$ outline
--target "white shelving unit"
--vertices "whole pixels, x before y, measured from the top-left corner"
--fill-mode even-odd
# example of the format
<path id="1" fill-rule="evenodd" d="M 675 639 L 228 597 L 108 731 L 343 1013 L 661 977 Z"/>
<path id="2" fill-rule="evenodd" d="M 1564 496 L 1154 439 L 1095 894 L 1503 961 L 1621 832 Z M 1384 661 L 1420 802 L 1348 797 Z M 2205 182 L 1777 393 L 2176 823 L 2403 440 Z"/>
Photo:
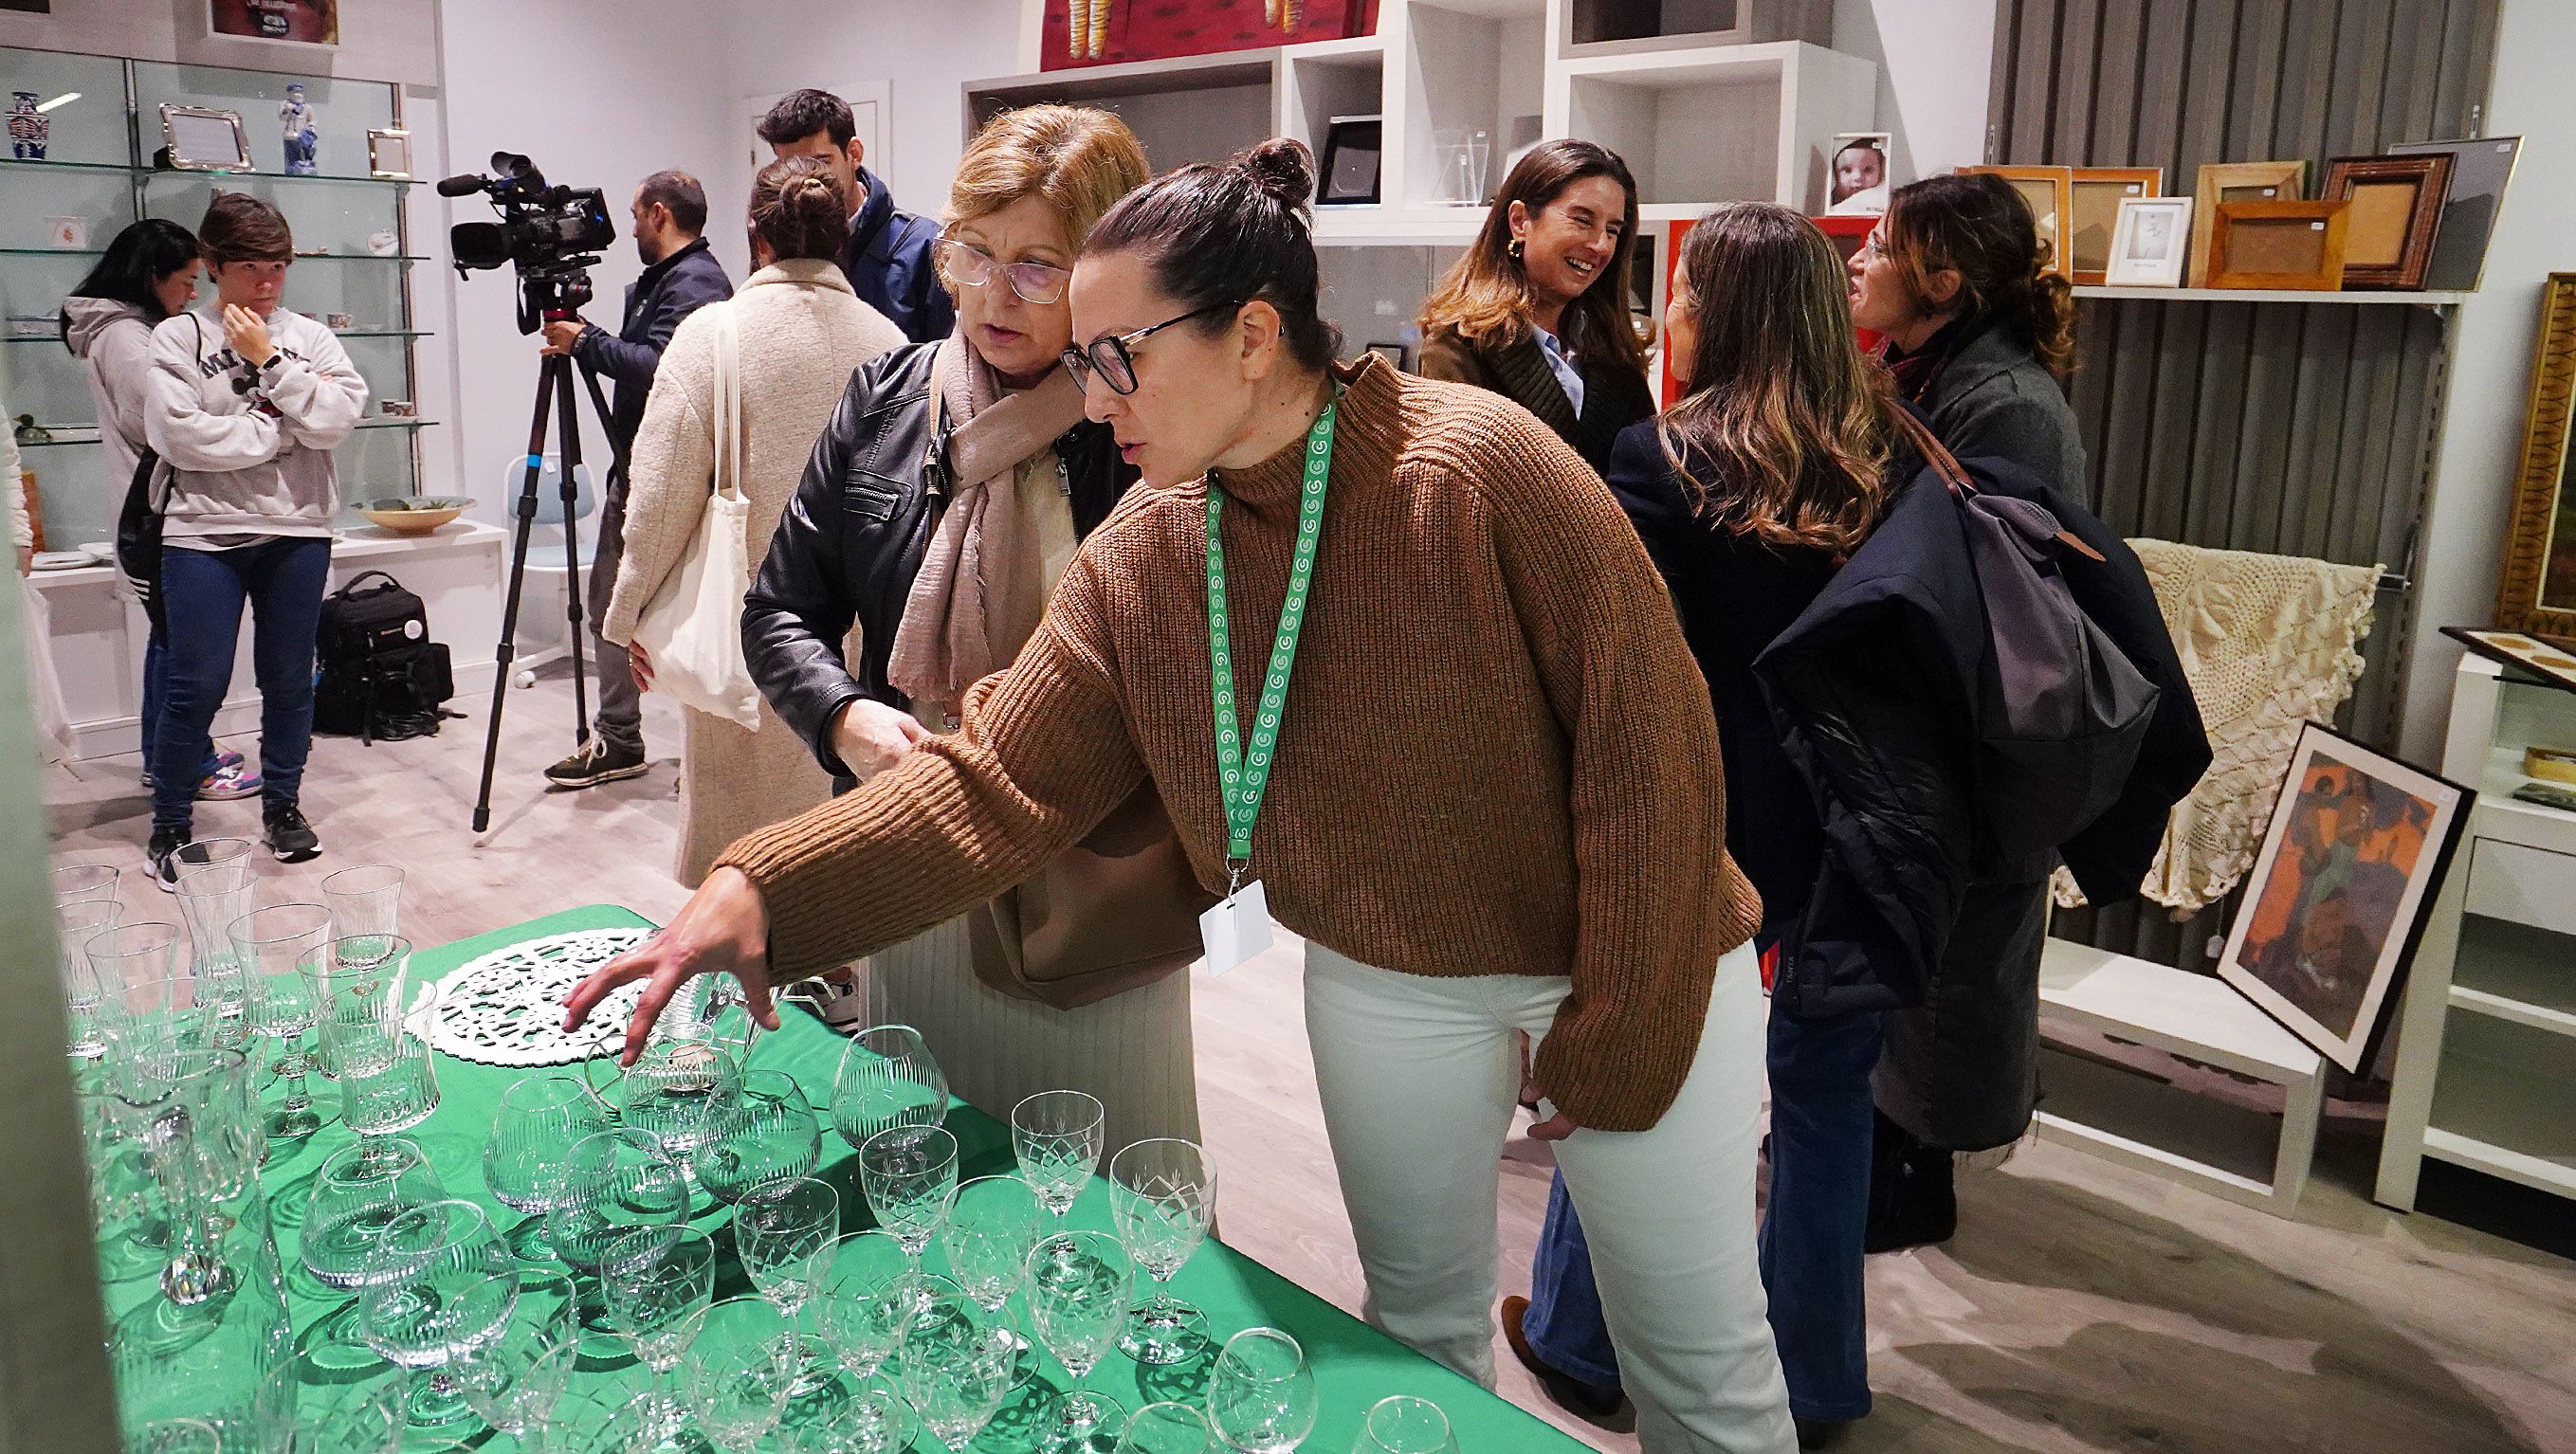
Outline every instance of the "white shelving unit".
<path id="1" fill-rule="evenodd" d="M 2244 303 L 2403 304 L 2440 308 L 2454 307 L 2473 296 L 2465 291 L 2409 290 L 2275 290 L 2083 285 L 2071 289 L 2079 298 L 2106 298 L 2126 300 L 2234 302 Z"/>
<path id="2" fill-rule="evenodd" d="M 2375 1198 L 2400 1210 L 2413 1208 L 2424 1157 L 2462 1165 L 2560 1196 L 2576 1198 L 2576 814 L 2515 800 L 2523 746 L 2576 744 L 2576 695 L 2527 680 L 2488 660 L 2467 656 L 2458 667 L 2443 772 L 2480 795 L 2410 970 Z"/>

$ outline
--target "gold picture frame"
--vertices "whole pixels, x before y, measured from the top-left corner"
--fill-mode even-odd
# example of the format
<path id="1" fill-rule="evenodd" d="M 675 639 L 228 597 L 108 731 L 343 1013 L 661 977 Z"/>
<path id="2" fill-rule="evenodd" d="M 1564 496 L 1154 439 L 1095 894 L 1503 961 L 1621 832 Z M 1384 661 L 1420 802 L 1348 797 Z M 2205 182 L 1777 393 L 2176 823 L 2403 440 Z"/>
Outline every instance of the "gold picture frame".
<path id="1" fill-rule="evenodd" d="M 1957 169 L 1962 174 L 1995 174 L 2010 183 L 2031 204 L 2041 243 L 2050 248 L 2052 263 L 2046 270 L 2072 280 L 2072 270 L 2068 220 L 2072 217 L 2074 168 L 2062 166 L 1970 166 Z"/>
<path id="2" fill-rule="evenodd" d="M 2122 200 L 2154 198 L 2162 196 L 2163 168 L 2078 167 L 2071 171 L 2066 252 L 2070 280 L 2077 285 L 2103 285 L 2107 282 Z"/>
<path id="3" fill-rule="evenodd" d="M 2351 204 L 2339 201 L 2221 202 L 2212 236 L 2210 263 L 2212 289 L 2335 291 L 2341 288 L 2345 239 Z"/>
<path id="4" fill-rule="evenodd" d="M 2210 249 L 2220 203 L 2239 201 L 2304 201 L 2308 162 L 2304 160 L 2275 160 L 2202 165 L 2196 175 L 2194 216 L 2195 223 L 2186 282 L 2191 288 L 2211 287 L 2209 263 Z"/>
<path id="5" fill-rule="evenodd" d="M 2329 161 L 2319 198 L 2353 203 L 2345 257 L 2345 287 L 2422 290 L 2447 194 L 2453 159 L 2448 152 L 2418 155 L 2337 158 Z"/>
<path id="6" fill-rule="evenodd" d="M 2569 479 L 2571 406 L 2576 404 L 2576 272 L 2551 273 L 2544 287 L 2541 322 L 2522 453 L 2501 572 L 2496 624 L 2502 630 L 2542 637 L 2561 644 L 2576 644 L 2576 480 Z"/>

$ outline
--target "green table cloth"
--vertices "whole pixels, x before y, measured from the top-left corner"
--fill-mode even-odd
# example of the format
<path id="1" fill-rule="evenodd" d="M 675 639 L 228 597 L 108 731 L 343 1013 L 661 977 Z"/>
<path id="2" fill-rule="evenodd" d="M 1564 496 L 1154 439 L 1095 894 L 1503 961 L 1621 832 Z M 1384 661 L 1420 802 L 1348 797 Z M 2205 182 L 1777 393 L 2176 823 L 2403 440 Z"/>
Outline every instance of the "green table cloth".
<path id="1" fill-rule="evenodd" d="M 1173 1292 L 1203 1309 L 1216 1340 L 1251 1326 L 1287 1329 L 1303 1346 L 1318 1378 L 1322 1413 L 1305 1449 L 1320 1454 L 1349 1452 L 1367 1408 L 1390 1394 L 1413 1394 L 1437 1402 L 1451 1418 L 1462 1454 L 1581 1450 L 1587 1446 L 1359 1321 L 1212 1238 L 1171 1283 Z M 481 1147 L 504 1089 L 531 1070 L 482 1066 L 440 1055 L 435 1065 L 441 1101 L 434 1115 L 410 1133 L 440 1171 L 450 1195 L 480 1201 L 505 1229 L 522 1218 L 490 1197 L 481 1173 Z M 844 1232 L 873 1224 L 856 1180 L 855 1152 L 831 1130 L 827 1109 L 843 1041 L 809 1016 L 790 1011 L 780 1032 L 761 1036 L 751 1055 L 754 1067 L 791 1071 L 822 1115 L 825 1147 L 819 1175 L 840 1190 Z M 288 1278 L 290 1309 L 298 1334 L 350 1301 L 302 1272 L 294 1243 L 312 1171 L 353 1138 L 335 1120 L 301 1146 L 275 1149 L 263 1173 Z M 474 957 L 532 938 L 581 930 L 645 925 L 648 921 L 623 908 L 591 905 L 413 954 L 414 981 L 436 980 Z M 1174 1368 L 1144 1368 L 1114 1352 L 1084 1383 L 1133 1407 L 1160 1397 L 1203 1403 L 1210 1359 Z M 960 1102 L 946 1123 L 960 1142 L 960 1179 L 1015 1171 L 1008 1127 Z M 1066 1220 L 1071 1227 L 1112 1231 L 1106 1190 L 1096 1181 Z M 719 1233 L 719 1298 L 752 1292 L 733 1255 L 730 1233 Z M 586 1363 L 573 1389 L 637 1382 L 642 1369 L 590 1372 Z M 999 1421 L 974 1447 L 1000 1454 L 1026 1441 Z M 1038 1380 L 1060 1389 L 1068 1379 L 1051 1358 L 1040 1358 Z M 328 1110 L 336 1093 L 328 1081 L 315 1081 L 316 1101 Z M 701 1227 L 721 1227 L 731 1212 L 721 1206 L 698 1220 Z M 511 1441 L 495 1438 L 480 1448 L 507 1451 Z M 914 1448 L 935 1451 L 937 1442 L 924 1433 Z"/>

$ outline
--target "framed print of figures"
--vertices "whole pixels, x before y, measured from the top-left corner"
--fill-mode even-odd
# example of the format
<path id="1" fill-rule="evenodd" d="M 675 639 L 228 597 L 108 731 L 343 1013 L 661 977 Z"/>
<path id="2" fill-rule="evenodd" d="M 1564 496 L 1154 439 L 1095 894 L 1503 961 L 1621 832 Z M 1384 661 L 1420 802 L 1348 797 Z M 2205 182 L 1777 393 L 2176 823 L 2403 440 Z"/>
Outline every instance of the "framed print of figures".
<path id="1" fill-rule="evenodd" d="M 2576 477 L 2571 477 L 2571 400 L 2576 400 L 2576 273 L 2551 273 L 2544 286 L 2538 345 L 2512 511 L 2509 519 L 2495 624 L 2500 630 L 2552 638 L 2563 644 L 2576 644 Z"/>
<path id="2" fill-rule="evenodd" d="M 2113 286 L 2176 287 L 2181 282 L 2191 235 L 2192 198 L 2122 198 L 2104 281 Z"/>
<path id="3" fill-rule="evenodd" d="M 2072 268 L 2071 281 L 2082 286 L 2107 283 L 2121 204 L 2128 199 L 2161 196 L 2163 175 L 2161 167 L 2141 168 L 2073 168 L 2068 211 L 2067 247 Z"/>
<path id="4" fill-rule="evenodd" d="M 2195 225 L 2186 285 L 2196 287 L 2210 287 L 2209 253 L 2220 202 L 2304 201 L 2307 164 L 2303 159 L 2203 165 L 2197 172 L 2194 202 Z"/>
<path id="5" fill-rule="evenodd" d="M 1829 177 L 1828 213 L 1838 215 L 1881 215 L 1887 210 L 1892 180 L 1890 172 L 1891 135 L 1887 133 L 1860 133 L 1835 135 Z"/>
<path id="6" fill-rule="evenodd" d="M 2520 151 L 2520 137 L 2494 137 L 2471 140 L 2447 140 L 2396 144 L 2388 149 L 2394 157 L 2446 152 L 2454 160 L 2424 287 L 2435 290 L 2476 290 L 2480 285 L 2487 249 L 2500 203 Z"/>
<path id="7" fill-rule="evenodd" d="M 2212 234 L 2209 286 L 2222 289 L 2333 291 L 2341 288 L 2349 202 L 2316 202 L 2221 202 Z"/>
<path id="8" fill-rule="evenodd" d="M 2054 261 L 2047 270 L 2071 278 L 2070 250 L 2066 227 L 2060 224 L 2071 214 L 2074 171 L 2067 167 L 2031 166 L 1972 166 L 1958 169 L 1963 174 L 1992 173 L 2002 177 L 2030 203 L 2041 243 L 2050 250 Z"/>
<path id="9" fill-rule="evenodd" d="M 2340 158 L 2330 161 L 2319 199 L 2350 202 L 2343 283 L 2346 287 L 2420 290 L 2431 259 L 2452 164 L 2447 152 L 2407 157 Z"/>
<path id="10" fill-rule="evenodd" d="M 2395 984 L 2414 948 L 2436 888 L 2465 824 L 2474 793 L 2309 723 L 2304 726 L 2217 970 L 2218 976 L 2345 1071 L 2357 1071 L 2368 1059 Z"/>

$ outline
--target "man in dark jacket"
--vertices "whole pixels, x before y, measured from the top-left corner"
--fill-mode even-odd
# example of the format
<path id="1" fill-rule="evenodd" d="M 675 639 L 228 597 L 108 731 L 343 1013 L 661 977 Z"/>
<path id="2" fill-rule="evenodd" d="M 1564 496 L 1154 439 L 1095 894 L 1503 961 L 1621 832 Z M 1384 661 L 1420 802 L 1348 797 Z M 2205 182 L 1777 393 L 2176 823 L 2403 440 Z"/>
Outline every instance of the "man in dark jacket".
<path id="1" fill-rule="evenodd" d="M 640 695 L 623 650 L 611 653 L 596 634 L 613 591 L 620 560 L 627 487 L 622 460 L 640 425 L 662 353 L 684 317 L 706 303 L 731 297 L 731 283 L 702 236 L 708 210 L 700 182 L 684 172 L 662 171 L 641 183 L 631 205 L 633 235 L 645 269 L 627 290 L 621 329 L 615 334 L 576 318 L 544 325 L 544 352 L 570 354 L 614 385 L 609 425 L 618 459 L 607 477 L 586 596 L 599 700 L 592 738 L 582 748 L 545 770 L 548 782 L 559 789 L 579 789 L 644 773 Z"/>
<path id="2" fill-rule="evenodd" d="M 854 115 L 849 105 L 831 93 L 807 88 L 783 96 L 756 127 L 757 136 L 770 145 L 776 157 L 813 156 L 825 161 L 854 207 L 840 264 L 857 297 L 882 313 L 916 343 L 946 338 L 954 327 L 953 301 L 937 274 L 931 251 L 941 231 L 933 220 L 897 209 L 886 185 L 864 167 L 864 143 L 857 138 Z"/>

